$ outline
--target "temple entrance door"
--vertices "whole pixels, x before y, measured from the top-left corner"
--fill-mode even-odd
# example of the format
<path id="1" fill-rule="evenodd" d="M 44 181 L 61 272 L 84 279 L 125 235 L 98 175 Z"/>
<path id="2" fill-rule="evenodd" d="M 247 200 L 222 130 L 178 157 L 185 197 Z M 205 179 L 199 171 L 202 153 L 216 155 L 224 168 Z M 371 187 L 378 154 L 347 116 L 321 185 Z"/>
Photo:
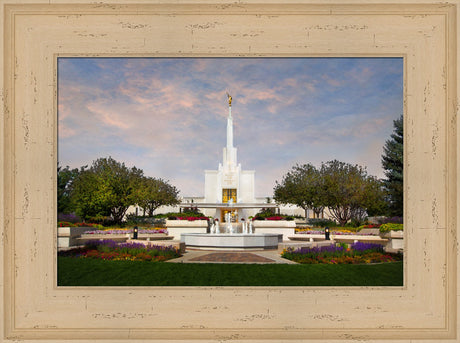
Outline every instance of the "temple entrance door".
<path id="1" fill-rule="evenodd" d="M 222 203 L 226 203 L 231 202 L 236 203 L 237 199 L 237 190 L 235 189 L 222 189 Z M 221 223 L 225 222 L 225 214 L 229 212 L 231 213 L 231 221 L 234 222 L 238 222 L 238 214 L 237 210 L 222 210 L 221 213 Z"/>
<path id="2" fill-rule="evenodd" d="M 222 203 L 227 203 L 231 200 L 233 200 L 233 203 L 236 203 L 237 199 L 237 190 L 235 189 L 222 189 Z"/>

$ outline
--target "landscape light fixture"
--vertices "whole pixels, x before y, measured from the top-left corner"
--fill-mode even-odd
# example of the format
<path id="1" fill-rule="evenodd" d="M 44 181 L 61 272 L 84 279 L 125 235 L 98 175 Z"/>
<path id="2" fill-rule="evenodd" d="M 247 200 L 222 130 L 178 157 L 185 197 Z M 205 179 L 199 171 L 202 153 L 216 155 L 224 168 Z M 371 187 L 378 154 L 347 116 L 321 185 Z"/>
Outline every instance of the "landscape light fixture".
<path id="1" fill-rule="evenodd" d="M 330 240 L 330 234 L 329 227 L 326 227 L 325 230 L 325 238 L 326 240 Z"/>
<path id="2" fill-rule="evenodd" d="M 136 226 L 134 226 L 133 233 L 133 239 L 138 239 L 138 227 Z"/>

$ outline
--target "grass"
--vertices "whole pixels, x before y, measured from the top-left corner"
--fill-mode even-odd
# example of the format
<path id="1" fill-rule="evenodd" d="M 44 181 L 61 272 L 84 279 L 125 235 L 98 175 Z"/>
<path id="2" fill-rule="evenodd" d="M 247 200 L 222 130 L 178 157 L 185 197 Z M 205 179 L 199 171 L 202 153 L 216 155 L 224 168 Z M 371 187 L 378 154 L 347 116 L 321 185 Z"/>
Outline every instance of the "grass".
<path id="1" fill-rule="evenodd" d="M 58 257 L 58 286 L 403 286 L 403 265 L 402 261 L 391 263 L 354 265 L 342 264 L 332 265 L 326 264 L 289 265 L 285 264 L 202 264 L 126 261 L 112 261 L 84 258 Z"/>

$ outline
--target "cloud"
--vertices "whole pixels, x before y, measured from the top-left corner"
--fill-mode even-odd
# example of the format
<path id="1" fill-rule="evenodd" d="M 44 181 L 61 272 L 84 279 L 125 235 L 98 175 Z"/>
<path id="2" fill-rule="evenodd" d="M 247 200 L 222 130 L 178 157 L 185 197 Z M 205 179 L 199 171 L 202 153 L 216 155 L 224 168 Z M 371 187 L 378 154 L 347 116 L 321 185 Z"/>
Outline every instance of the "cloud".
<path id="1" fill-rule="evenodd" d="M 170 179 L 187 195 L 203 194 L 205 169 L 215 169 L 222 158 L 222 149 L 225 145 L 228 108 L 226 91 L 233 96 L 234 139 L 243 169 L 256 169 L 256 195 L 270 195 L 275 182 L 295 163 L 317 163 L 335 158 L 370 163 L 369 170 L 379 171 L 380 147 L 391 132 L 392 123 L 402 112 L 402 61 L 382 59 L 230 59 L 208 58 L 147 59 L 67 59 L 59 63 L 59 158 L 69 164 L 90 163 L 94 159 L 110 155 L 144 170 L 147 175 Z"/>
<path id="2" fill-rule="evenodd" d="M 101 103 L 91 103 L 87 105 L 88 110 L 95 114 L 98 118 L 104 125 L 111 126 L 124 130 L 129 128 L 131 126 L 129 123 L 129 118 L 122 118 L 121 119 L 122 115 L 112 108 L 107 108 L 107 103 L 106 105 L 105 101 Z"/>

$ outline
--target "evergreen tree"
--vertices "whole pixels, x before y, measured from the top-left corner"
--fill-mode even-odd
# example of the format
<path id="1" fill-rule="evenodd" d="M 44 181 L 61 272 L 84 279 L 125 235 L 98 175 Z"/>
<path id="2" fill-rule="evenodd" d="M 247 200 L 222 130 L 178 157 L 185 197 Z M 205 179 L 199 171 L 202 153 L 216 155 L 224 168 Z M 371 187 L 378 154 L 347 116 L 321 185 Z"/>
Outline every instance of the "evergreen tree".
<path id="1" fill-rule="evenodd" d="M 384 153 L 382 156 L 382 166 L 385 172 L 386 179 L 383 180 L 385 189 L 386 189 L 388 195 L 389 215 L 394 216 L 403 216 L 403 117 L 401 114 L 400 118 L 393 121 L 394 130 L 390 137 L 390 139 L 385 142 L 384 148 Z"/>

